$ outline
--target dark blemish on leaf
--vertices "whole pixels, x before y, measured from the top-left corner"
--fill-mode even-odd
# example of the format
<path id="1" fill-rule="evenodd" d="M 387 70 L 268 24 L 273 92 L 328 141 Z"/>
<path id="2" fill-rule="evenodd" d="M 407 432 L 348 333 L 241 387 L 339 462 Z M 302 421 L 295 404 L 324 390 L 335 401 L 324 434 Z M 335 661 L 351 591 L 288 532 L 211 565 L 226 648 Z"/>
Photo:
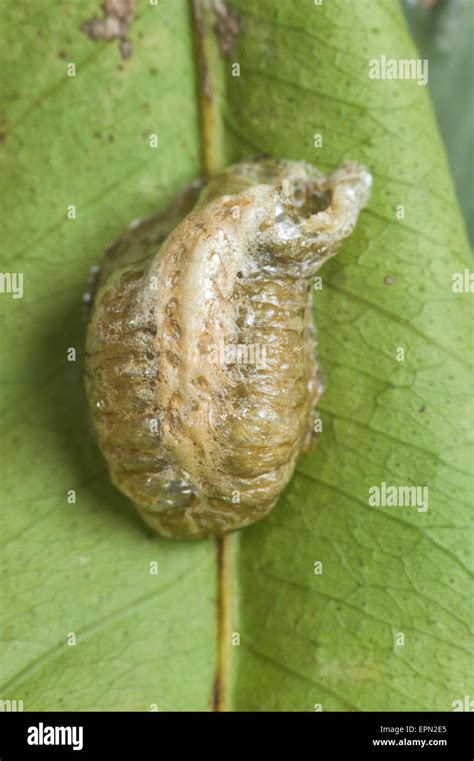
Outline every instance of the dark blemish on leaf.
<path id="1" fill-rule="evenodd" d="M 395 280 L 395 277 L 391 275 L 389 275 L 384 278 L 384 282 L 386 285 L 390 285 L 394 284 Z"/>
<path id="2" fill-rule="evenodd" d="M 62 60 L 67 60 L 68 56 L 67 57 L 67 52 L 63 50 L 59 50 L 57 56 L 58 54 L 58 58 Z"/>
<path id="3" fill-rule="evenodd" d="M 235 42 L 242 29 L 242 20 L 235 10 L 228 8 L 222 0 L 214 0 L 213 9 L 215 15 L 217 19 L 214 28 L 220 49 L 224 57 L 230 59 L 233 57 Z"/>
<path id="4" fill-rule="evenodd" d="M 119 49 L 123 59 L 129 59 L 132 53 L 132 44 L 129 40 L 125 39 L 121 39 L 119 43 Z"/>
<path id="5" fill-rule="evenodd" d="M 149 71 L 152 76 L 154 76 L 158 75 L 158 69 L 155 67 L 151 67 Z"/>
<path id="6" fill-rule="evenodd" d="M 425 411 L 426 407 L 427 406 L 423 405 L 422 406 L 419 410 L 419 412 L 423 413 Z"/>
<path id="7" fill-rule="evenodd" d="M 108 137 L 108 141 L 109 143 L 113 143 L 115 140 L 115 138 L 113 134 L 109 134 Z"/>
<path id="8" fill-rule="evenodd" d="M 132 43 L 126 37 L 130 25 L 133 21 L 138 2 L 138 0 L 104 0 L 101 4 L 102 19 L 96 16 L 84 21 L 81 27 L 81 31 L 89 37 L 93 42 L 104 40 L 109 41 L 118 39 L 120 52 L 123 59 L 127 59 L 131 56 L 132 50 Z"/>

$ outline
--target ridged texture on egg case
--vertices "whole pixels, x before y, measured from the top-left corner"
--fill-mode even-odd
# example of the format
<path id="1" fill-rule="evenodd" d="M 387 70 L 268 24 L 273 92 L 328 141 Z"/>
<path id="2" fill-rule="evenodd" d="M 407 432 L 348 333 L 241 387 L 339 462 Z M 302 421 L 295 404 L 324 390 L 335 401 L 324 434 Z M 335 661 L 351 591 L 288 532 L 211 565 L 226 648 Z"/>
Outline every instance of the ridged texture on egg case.
<path id="1" fill-rule="evenodd" d="M 364 166 L 347 162 L 327 177 L 308 163 L 258 158 L 229 167 L 207 183 L 190 186 L 166 213 L 131 225 L 103 257 L 97 276 L 86 349 L 86 389 L 94 424 L 114 484 L 133 501 L 145 521 L 163 536 L 195 539 L 221 535 L 257 521 L 269 512 L 291 477 L 300 454 L 311 443 L 316 403 L 321 391 L 316 360 L 312 297 L 314 274 L 349 235 L 369 197 L 371 178 Z"/>

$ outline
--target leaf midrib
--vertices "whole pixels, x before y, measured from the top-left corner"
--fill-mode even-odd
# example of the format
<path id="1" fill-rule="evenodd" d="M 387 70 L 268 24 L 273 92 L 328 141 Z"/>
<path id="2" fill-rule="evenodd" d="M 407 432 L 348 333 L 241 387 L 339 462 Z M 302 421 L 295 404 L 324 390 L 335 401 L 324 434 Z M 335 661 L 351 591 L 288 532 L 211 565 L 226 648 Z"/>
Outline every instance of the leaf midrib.
<path id="1" fill-rule="evenodd" d="M 225 167 L 227 162 L 223 147 L 222 136 L 224 120 L 220 109 L 218 92 L 219 88 L 217 66 L 220 59 L 216 40 L 213 29 L 214 22 L 212 9 L 202 0 L 189 0 L 192 32 L 195 41 L 197 101 L 200 113 L 201 161 L 203 176 L 208 177 L 220 169 Z M 235 571 L 235 547 L 237 540 L 236 535 L 222 537 L 215 541 L 216 549 L 217 609 L 217 648 L 215 672 L 212 688 L 211 708 L 214 712 L 223 712 L 229 710 L 229 698 L 231 671 L 231 638 L 233 614 L 233 591 Z M 202 76 L 206 77 L 205 84 Z"/>

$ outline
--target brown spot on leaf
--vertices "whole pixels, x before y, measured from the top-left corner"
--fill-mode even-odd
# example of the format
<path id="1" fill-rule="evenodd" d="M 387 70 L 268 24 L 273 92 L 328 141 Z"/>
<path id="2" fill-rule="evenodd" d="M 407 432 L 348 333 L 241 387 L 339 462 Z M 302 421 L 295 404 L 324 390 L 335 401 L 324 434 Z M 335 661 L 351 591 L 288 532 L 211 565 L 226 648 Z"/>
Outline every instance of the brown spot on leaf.
<path id="1" fill-rule="evenodd" d="M 121 39 L 119 43 L 119 49 L 123 59 L 125 60 L 131 57 L 133 47 L 131 42 L 127 39 Z"/>
<path id="2" fill-rule="evenodd" d="M 85 20 L 80 29 L 93 41 L 105 40 L 109 41 L 118 39 L 120 52 L 123 59 L 128 59 L 132 52 L 132 43 L 126 37 L 130 25 L 134 19 L 135 12 L 138 4 L 138 0 L 104 0 L 101 4 L 102 17 L 94 16 L 89 19 Z"/>
<path id="3" fill-rule="evenodd" d="M 242 29 L 242 20 L 235 10 L 228 8 L 222 0 L 215 0 L 213 9 L 217 19 L 214 28 L 221 52 L 226 58 L 231 59 L 233 56 L 236 38 L 237 38 Z"/>
<path id="4" fill-rule="evenodd" d="M 389 275 L 384 278 L 384 282 L 386 285 L 390 285 L 394 284 L 395 280 L 395 277 L 391 275 Z"/>

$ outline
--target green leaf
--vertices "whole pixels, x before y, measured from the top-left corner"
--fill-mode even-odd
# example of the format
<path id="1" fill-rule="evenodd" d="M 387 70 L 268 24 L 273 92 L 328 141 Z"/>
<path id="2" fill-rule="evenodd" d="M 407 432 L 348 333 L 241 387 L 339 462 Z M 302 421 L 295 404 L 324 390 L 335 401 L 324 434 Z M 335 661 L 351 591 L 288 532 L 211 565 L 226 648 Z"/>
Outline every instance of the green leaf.
<path id="1" fill-rule="evenodd" d="M 470 293 L 453 293 L 452 275 L 468 266 L 468 246 L 426 89 L 413 81 L 369 80 L 368 61 L 377 57 L 417 58 L 400 11 L 392 0 L 302 2 L 231 0 L 242 26 L 229 60 L 218 54 L 208 11 L 198 36 L 185 0 L 142 2 L 129 32 L 134 54 L 123 62 L 116 42 L 92 42 L 79 30 L 83 21 L 98 12 L 95 2 L 68 3 L 49 0 L 28 9 L 0 0 L 6 39 L 2 55 L 1 211 L 4 222 L 2 271 L 24 273 L 24 297 L 0 294 L 4 316 L 2 376 L 8 471 L 4 478 L 2 603 L 4 652 L 1 698 L 23 700 L 25 710 L 164 710 L 206 710 L 211 707 L 217 668 L 215 707 L 236 710 L 378 710 L 447 710 L 474 690 L 469 678 L 470 616 L 468 597 L 471 582 L 468 499 L 472 492 L 470 386 Z M 85 319 L 81 305 L 89 268 L 129 220 L 163 207 L 178 189 L 205 170 L 260 151 L 313 162 L 326 171 L 347 158 L 364 161 L 374 176 L 374 198 L 342 252 L 323 269 L 323 290 L 314 292 L 320 358 L 327 382 L 320 409 L 324 427 L 318 446 L 307 456 L 270 517 L 216 548 L 213 543 L 173 543 L 150 535 L 109 481 L 89 425 L 82 380 Z M 369 488 L 382 484 L 429 487 L 429 507 L 369 507 Z M 204 56 L 211 99 L 202 96 L 194 47 Z M 159 149 L 150 149 L 149 134 L 158 134 Z M 77 362 L 68 362 L 68 347 L 77 348 Z M 66 76 L 69 62 L 76 63 L 76 77 Z M 321 133 L 324 147 L 314 148 L 314 134 Z M 69 206 L 76 206 L 76 220 L 66 217 Z M 76 504 L 68 503 L 68 490 L 76 490 Z M 231 634 L 240 633 L 240 646 L 232 646 Z M 232 63 L 240 63 L 240 76 L 233 76 Z"/>

